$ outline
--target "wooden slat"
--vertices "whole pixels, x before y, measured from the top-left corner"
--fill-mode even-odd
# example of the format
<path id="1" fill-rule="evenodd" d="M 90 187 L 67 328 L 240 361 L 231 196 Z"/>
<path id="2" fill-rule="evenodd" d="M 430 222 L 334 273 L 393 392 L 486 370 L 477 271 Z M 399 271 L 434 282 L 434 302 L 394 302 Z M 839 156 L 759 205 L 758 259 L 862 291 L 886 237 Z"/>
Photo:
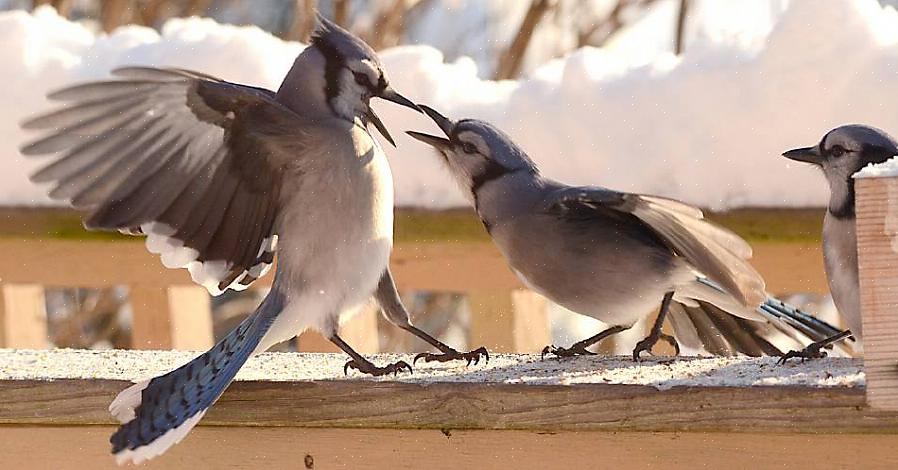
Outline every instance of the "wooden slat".
<path id="1" fill-rule="evenodd" d="M 479 290 L 468 294 L 467 299 L 470 312 L 470 318 L 468 336 L 468 343 L 470 348 L 478 348 L 482 346 L 493 352 L 516 352 L 515 345 L 515 315 L 511 290 L 501 291 L 493 291 Z"/>
<path id="2" fill-rule="evenodd" d="M 167 290 L 168 304 L 168 312 L 170 316 L 171 341 L 173 349 L 186 350 L 205 350 L 211 347 L 214 343 L 213 327 L 210 296 L 207 290 L 199 286 L 185 285 L 169 286 Z"/>
<path id="3" fill-rule="evenodd" d="M 525 429 L 547 431 L 578 430 L 629 431 L 800 432 L 857 432 L 898 433 L 898 412 L 878 412 L 864 406 L 864 389 L 795 387 L 677 387 L 663 391 L 640 385 L 579 385 L 569 386 L 484 383 L 441 383 L 419 384 L 385 381 L 337 380 L 306 382 L 235 382 L 202 420 L 202 425 L 285 426 L 342 428 Z M 0 382 L 0 424 L 113 424 L 107 409 L 111 399 L 129 383 L 116 380 L 64 380 L 51 381 L 15 380 Z"/>
<path id="4" fill-rule="evenodd" d="M 104 241 L 20 240 L 0 239 L 0 277 L 4 282 L 67 287 L 104 287 L 141 284 L 150 286 L 193 285 L 186 271 L 165 269 L 155 255 L 148 253 L 140 241 Z M 423 290 L 457 292 L 478 290 L 497 291 L 523 288 L 492 243 L 472 242 L 459 243 L 441 242 L 437 243 L 401 243 L 396 245 L 392 256 L 391 267 L 401 290 Z M 753 262 L 768 282 L 769 289 L 774 292 L 827 292 L 826 282 L 819 243 L 773 243 L 755 244 Z M 268 285 L 272 279 L 270 275 L 258 281 L 258 285 Z"/>
<path id="5" fill-rule="evenodd" d="M 174 348 L 172 333 L 172 321 L 169 308 L 168 290 L 164 287 L 157 287 L 138 285 L 129 287 L 128 298 L 132 313 L 132 322 L 131 331 L 132 335 L 131 348 L 136 349 L 165 350 Z"/>
<path id="6" fill-rule="evenodd" d="M 894 449 L 898 446 L 898 435 L 820 434 L 616 433 L 443 430 L 333 429 L 208 427 L 201 426 L 162 456 L 140 466 L 149 470 L 193 468 L 226 469 L 260 468 L 321 469 L 481 469 L 485 470 L 502 469 L 532 470 L 590 468 L 663 468 L 667 470 L 709 468 L 780 468 L 817 470 L 824 468 L 894 469 L 896 464 Z M 18 469 L 118 469 L 109 453 L 108 436 L 115 430 L 110 426 L 75 427 L 45 426 L 0 426 L 0 455 Z"/>
<path id="7" fill-rule="evenodd" d="M 867 378 L 867 400 L 871 407 L 898 411 L 898 178 L 865 178 L 856 181 L 857 199 L 857 233 L 862 311 L 865 367 Z"/>
<path id="8" fill-rule="evenodd" d="M 43 285 L 27 284 L 11 284 L 5 283 L 0 286 L 0 347 L 17 348 L 46 348 L 48 344 L 46 303 Z"/>
<path id="9" fill-rule="evenodd" d="M 521 353 L 537 353 L 552 342 L 550 322 L 548 317 L 547 300 L 540 295 L 524 289 L 513 291 L 512 296 L 513 312 L 514 316 L 513 327 L 514 352 Z"/>

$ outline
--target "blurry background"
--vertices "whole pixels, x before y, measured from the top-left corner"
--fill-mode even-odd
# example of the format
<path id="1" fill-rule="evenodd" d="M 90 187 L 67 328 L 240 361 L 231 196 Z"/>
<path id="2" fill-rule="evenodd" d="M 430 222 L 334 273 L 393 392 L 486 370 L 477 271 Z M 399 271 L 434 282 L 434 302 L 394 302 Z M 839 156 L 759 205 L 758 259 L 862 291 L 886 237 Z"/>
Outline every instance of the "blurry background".
<path id="1" fill-rule="evenodd" d="M 115 66 L 139 64 L 172 65 L 203 71 L 229 80 L 276 89 L 312 29 L 314 9 L 357 34 L 380 52 L 396 89 L 451 116 L 490 119 L 512 135 L 549 176 L 575 184 L 596 184 L 678 198 L 712 210 L 709 216 L 746 237 L 756 248 L 755 263 L 767 280 L 769 289 L 837 324 L 826 287 L 818 242 L 827 189 L 821 175 L 778 157 L 783 150 L 813 143 L 828 129 L 847 122 L 864 122 L 898 133 L 898 0 L 589 0 L 0 0 L 0 156 L 4 162 L 0 176 L 0 347 L 119 347 L 204 349 L 252 310 L 262 296 L 258 290 L 209 299 L 200 288 L 190 287 L 183 273 L 166 272 L 152 255 L 145 254 L 139 239 L 84 232 L 75 213 L 51 206 L 44 189 L 26 178 L 41 162 L 21 157 L 16 149 L 29 138 L 17 127 L 22 118 L 47 108 L 45 92 L 72 82 L 103 78 Z M 399 132 L 406 129 L 434 130 L 427 119 L 387 103 L 373 103 L 398 139 L 398 149 L 387 149 L 394 168 L 398 205 L 394 268 L 407 303 L 419 325 L 460 348 L 484 344 L 498 351 L 535 351 L 547 343 L 566 344 L 595 333 L 602 325 L 564 311 L 523 290 L 503 264 L 460 194 L 429 150 Z M 357 331 L 362 351 L 421 351 L 425 345 L 386 324 L 371 308 L 345 326 Z M 644 333 L 637 328 L 605 346 L 605 351 L 627 353 Z M 321 338 L 306 334 L 283 349 L 332 350 Z M 379 330 L 379 338 L 364 340 L 371 327 Z"/>

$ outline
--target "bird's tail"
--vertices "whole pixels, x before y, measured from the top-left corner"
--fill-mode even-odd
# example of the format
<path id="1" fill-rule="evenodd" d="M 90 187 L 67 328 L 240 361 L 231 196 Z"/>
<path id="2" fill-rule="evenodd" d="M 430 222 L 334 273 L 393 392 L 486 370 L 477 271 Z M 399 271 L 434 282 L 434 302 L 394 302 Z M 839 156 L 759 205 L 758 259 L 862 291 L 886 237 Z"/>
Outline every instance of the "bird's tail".
<path id="1" fill-rule="evenodd" d="M 110 412 L 123 424 L 111 437 L 112 451 L 119 465 L 129 461 L 139 463 L 162 454 L 173 445 L 181 441 L 228 386 L 244 363 L 254 352 L 277 315 L 283 307 L 283 296 L 273 289 L 258 309 L 211 349 L 184 365 L 164 375 L 140 382 L 119 393 L 109 407 Z"/>
<path id="2" fill-rule="evenodd" d="M 791 349 L 800 349 L 810 343 L 822 340 L 840 332 L 835 326 L 814 317 L 771 296 L 756 309 L 747 311 L 735 302 L 728 302 L 729 297 L 721 287 L 707 279 L 699 279 L 689 289 L 687 294 L 678 294 L 669 311 L 669 318 L 674 329 L 677 340 L 685 350 L 711 353 L 715 355 L 728 355 L 743 354 L 751 356 L 780 355 Z"/>

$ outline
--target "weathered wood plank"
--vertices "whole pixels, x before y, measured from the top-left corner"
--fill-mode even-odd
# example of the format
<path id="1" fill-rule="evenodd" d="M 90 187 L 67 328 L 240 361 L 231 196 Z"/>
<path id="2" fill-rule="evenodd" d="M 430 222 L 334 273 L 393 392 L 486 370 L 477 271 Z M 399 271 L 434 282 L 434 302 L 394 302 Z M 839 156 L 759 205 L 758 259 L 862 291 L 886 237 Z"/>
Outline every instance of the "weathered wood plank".
<path id="1" fill-rule="evenodd" d="M 648 359 L 638 364 L 623 358 L 585 358 L 540 361 L 529 355 L 496 355 L 489 363 L 474 367 L 444 364 L 419 365 L 414 374 L 375 379 L 343 374 L 344 354 L 263 354 L 245 365 L 237 380 L 202 420 L 202 425 L 281 426 L 348 428 L 366 427 L 412 429 L 420 428 L 633 431 L 800 432 L 898 433 L 898 413 L 873 410 L 864 406 L 864 389 L 856 360 L 834 358 L 777 368 L 774 358 L 686 358 L 675 360 Z M 193 356 L 189 353 L 125 351 L 0 351 L 0 424 L 112 424 L 106 408 L 114 396 L 132 380 L 146 378 L 180 365 Z M 377 355 L 371 359 L 381 364 L 409 356 Z"/>
<path id="2" fill-rule="evenodd" d="M 538 470 L 558 468 L 663 468 L 668 470 L 706 468 L 780 468 L 788 463 L 788 468 L 797 470 L 831 468 L 893 469 L 896 465 L 895 449 L 898 444 L 898 435 L 815 434 L 617 433 L 566 432 L 548 433 L 517 431 L 342 429 L 313 429 L 274 427 L 200 427 L 163 456 L 140 466 L 149 469 L 207 468 L 222 469 L 266 468 L 319 469 L 347 468 L 386 469 L 456 469 L 460 468 Z M 20 469 L 117 469 L 108 452 L 108 437 L 113 431 L 113 427 L 0 426 L 0 455 Z"/>
<path id="3" fill-rule="evenodd" d="M 539 385 L 452 383 L 421 384 L 359 381 L 272 382 L 248 381 L 234 383 L 201 422 L 206 426 L 287 426 L 335 428 L 460 429 L 517 429 L 547 431 L 580 430 L 600 431 L 744 432 L 898 433 L 898 413 L 878 412 L 865 407 L 863 389 L 823 389 L 807 387 L 677 387 L 664 391 L 641 385 Z M 106 409 L 117 392 L 125 388 L 129 382 L 109 380 L 58 380 L 54 381 L 0 381 L 0 424 L 33 424 L 60 425 L 110 424 L 114 422 Z"/>
<path id="4" fill-rule="evenodd" d="M 857 234 L 863 327 L 865 366 L 868 379 L 867 400 L 871 407 L 898 411 L 898 178 L 864 178 L 857 180 Z"/>

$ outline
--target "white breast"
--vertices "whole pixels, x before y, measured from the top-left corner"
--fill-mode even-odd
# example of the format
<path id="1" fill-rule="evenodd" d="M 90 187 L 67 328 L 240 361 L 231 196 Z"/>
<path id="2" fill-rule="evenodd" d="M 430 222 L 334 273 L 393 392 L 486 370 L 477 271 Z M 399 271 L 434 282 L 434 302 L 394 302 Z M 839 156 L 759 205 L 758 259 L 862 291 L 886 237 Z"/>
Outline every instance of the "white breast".
<path id="1" fill-rule="evenodd" d="M 391 171 L 384 152 L 362 128 L 352 128 L 351 133 L 352 146 L 340 146 L 339 153 L 331 149 L 327 155 L 317 156 L 325 162 L 314 170 L 293 176 L 293 181 L 284 188 L 287 198 L 279 221 L 278 278 L 287 293 L 288 305 L 272 327 L 263 343 L 270 344 L 287 339 L 310 327 L 327 334 L 333 331 L 341 314 L 353 311 L 369 300 L 388 263 L 392 245 L 393 219 L 393 188 Z"/>
<path id="2" fill-rule="evenodd" d="M 824 257 L 829 286 L 835 305 L 854 334 L 859 338 L 862 334 L 862 326 L 860 310 L 857 251 L 854 219 L 837 219 L 827 212 L 824 222 L 823 239 Z"/>

